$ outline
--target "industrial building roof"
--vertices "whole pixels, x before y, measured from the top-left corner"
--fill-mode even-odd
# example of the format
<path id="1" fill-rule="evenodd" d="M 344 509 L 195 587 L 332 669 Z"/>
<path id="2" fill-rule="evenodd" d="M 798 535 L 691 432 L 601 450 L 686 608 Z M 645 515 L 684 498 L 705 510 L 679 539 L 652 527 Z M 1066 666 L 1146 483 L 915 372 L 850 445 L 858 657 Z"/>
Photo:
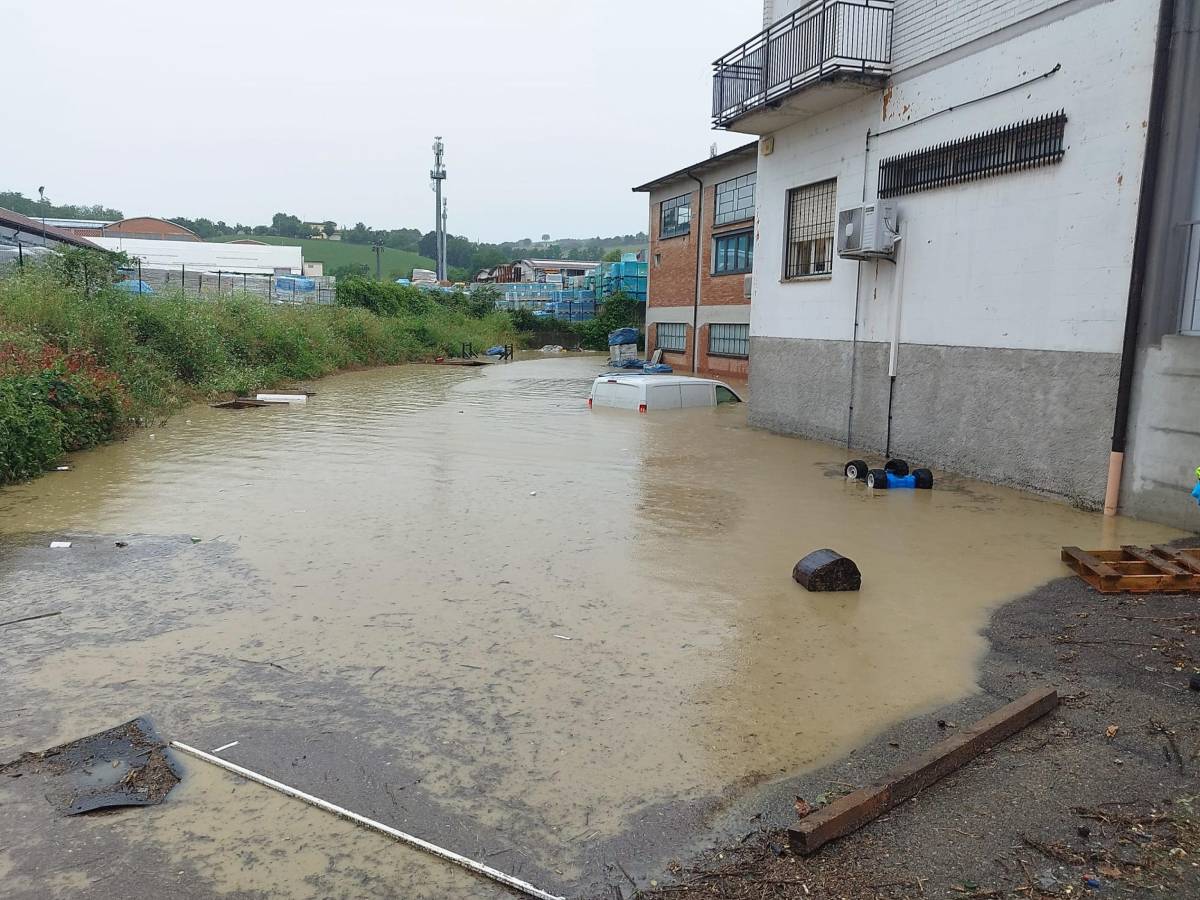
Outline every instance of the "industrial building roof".
<path id="1" fill-rule="evenodd" d="M 692 174 L 699 173 L 719 165 L 734 161 L 742 157 L 749 159 L 757 157 L 757 140 L 740 146 L 726 152 L 712 156 L 706 159 L 655 179 L 642 185 L 633 188 L 633 192 L 649 192 Z"/>
<path id="2" fill-rule="evenodd" d="M 25 233 L 55 242 L 88 249 L 97 249 L 98 245 L 88 239 L 79 237 L 49 224 L 44 224 L 38 219 L 34 219 L 7 209 L 0 208 L 0 226 L 18 233 Z"/>

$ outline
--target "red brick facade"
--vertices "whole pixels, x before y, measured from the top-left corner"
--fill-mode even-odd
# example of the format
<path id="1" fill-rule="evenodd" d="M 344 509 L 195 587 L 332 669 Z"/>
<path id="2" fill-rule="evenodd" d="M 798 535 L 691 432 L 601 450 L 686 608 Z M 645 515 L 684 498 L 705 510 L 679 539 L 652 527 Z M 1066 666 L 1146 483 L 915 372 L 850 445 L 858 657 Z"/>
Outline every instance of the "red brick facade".
<path id="1" fill-rule="evenodd" d="M 717 158 L 691 168 L 703 182 L 703 188 L 685 173 L 669 176 L 643 188 L 650 193 L 650 246 L 647 315 L 647 354 L 658 346 L 656 322 L 683 323 L 686 327 L 686 351 L 664 351 L 663 360 L 679 372 L 693 372 L 693 354 L 699 352 L 697 373 L 746 380 L 749 370 L 749 358 L 708 354 L 710 322 L 749 324 L 749 300 L 745 295 L 745 273 L 713 275 L 713 236 L 753 230 L 753 218 L 721 225 L 714 230 L 716 184 L 754 171 L 756 152 L 752 146 L 740 149 L 729 159 Z M 661 237 L 661 203 L 686 194 L 691 198 L 692 222 L 688 234 L 665 238 Z M 697 239 L 699 243 L 699 309 L 695 309 L 697 286 Z M 699 321 L 698 344 L 693 323 Z M 714 312 L 712 307 L 723 307 L 724 312 Z M 744 307 L 742 314 L 730 307 Z M 703 203 L 698 202 L 702 191 Z"/>

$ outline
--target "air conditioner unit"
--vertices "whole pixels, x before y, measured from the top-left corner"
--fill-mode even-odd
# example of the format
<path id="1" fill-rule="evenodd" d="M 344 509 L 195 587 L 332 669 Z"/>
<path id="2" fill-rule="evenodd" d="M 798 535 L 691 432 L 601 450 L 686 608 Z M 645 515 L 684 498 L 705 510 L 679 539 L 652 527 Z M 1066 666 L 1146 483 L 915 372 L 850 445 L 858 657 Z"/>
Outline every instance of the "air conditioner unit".
<path id="1" fill-rule="evenodd" d="M 743 294 L 746 299 L 750 299 L 752 296 L 752 274 L 744 274 L 743 289 Z"/>
<path id="2" fill-rule="evenodd" d="M 894 203 L 885 201 L 840 210 L 838 214 L 837 253 L 843 258 L 856 259 L 893 258 L 898 231 L 897 209 Z"/>

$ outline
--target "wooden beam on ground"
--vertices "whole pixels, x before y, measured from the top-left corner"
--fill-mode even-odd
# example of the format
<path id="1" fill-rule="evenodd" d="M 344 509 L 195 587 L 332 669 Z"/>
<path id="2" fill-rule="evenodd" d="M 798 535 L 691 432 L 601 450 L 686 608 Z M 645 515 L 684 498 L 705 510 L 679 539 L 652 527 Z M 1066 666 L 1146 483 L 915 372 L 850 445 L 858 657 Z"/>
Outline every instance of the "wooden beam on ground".
<path id="1" fill-rule="evenodd" d="M 1059 700 L 1056 690 L 1044 688 L 1032 691 L 988 716 L 956 735 L 915 756 L 871 785 L 839 799 L 811 814 L 789 829 L 789 838 L 792 849 L 802 855 L 811 854 L 828 842 L 851 833 L 899 804 L 908 800 L 937 781 L 1057 707 Z"/>

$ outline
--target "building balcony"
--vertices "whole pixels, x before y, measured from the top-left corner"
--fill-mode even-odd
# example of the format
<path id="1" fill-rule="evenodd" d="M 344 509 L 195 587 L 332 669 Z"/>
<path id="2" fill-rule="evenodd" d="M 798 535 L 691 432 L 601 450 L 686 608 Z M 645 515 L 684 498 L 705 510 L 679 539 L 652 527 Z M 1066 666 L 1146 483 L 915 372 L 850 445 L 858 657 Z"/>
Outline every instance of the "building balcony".
<path id="1" fill-rule="evenodd" d="M 891 43 L 894 0 L 812 0 L 714 62 L 713 89 L 713 127 L 751 134 L 766 134 L 880 88 L 891 72 Z"/>

